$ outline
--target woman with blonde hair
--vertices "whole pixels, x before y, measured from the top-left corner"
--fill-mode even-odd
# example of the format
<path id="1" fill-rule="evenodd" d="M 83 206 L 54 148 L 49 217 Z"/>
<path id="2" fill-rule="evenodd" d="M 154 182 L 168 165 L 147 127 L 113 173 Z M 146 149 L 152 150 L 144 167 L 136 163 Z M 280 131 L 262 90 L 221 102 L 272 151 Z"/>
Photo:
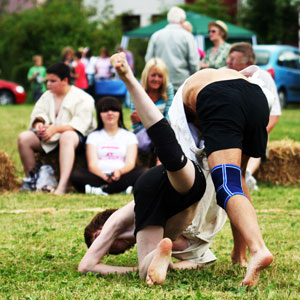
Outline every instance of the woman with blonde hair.
<path id="1" fill-rule="evenodd" d="M 168 69 L 166 65 L 161 58 L 151 58 L 146 64 L 142 73 L 141 80 L 141 84 L 144 89 L 151 99 L 162 113 L 167 120 L 168 118 L 168 112 L 173 100 L 174 94 L 174 90 L 173 85 L 169 82 L 169 78 Z M 143 154 L 148 154 L 152 148 L 152 144 L 142 123 L 131 100 L 131 115 L 132 127 L 133 131 L 137 136 L 139 143 L 139 151 Z"/>

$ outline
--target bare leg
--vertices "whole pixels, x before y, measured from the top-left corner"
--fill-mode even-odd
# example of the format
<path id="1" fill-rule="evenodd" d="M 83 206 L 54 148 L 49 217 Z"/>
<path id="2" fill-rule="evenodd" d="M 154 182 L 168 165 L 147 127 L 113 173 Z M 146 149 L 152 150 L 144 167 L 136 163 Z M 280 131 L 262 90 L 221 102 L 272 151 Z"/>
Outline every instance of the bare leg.
<path id="1" fill-rule="evenodd" d="M 148 286 L 159 285 L 163 284 L 165 280 L 168 268 L 171 263 L 172 243 L 172 241 L 168 238 L 164 238 L 164 239 L 160 241 L 155 251 L 154 256 L 148 269 L 147 273 L 146 282 Z"/>
<path id="2" fill-rule="evenodd" d="M 243 267 L 247 267 L 247 245 L 244 239 L 240 233 L 231 222 L 231 226 L 234 242 L 234 247 L 231 254 L 232 264 L 232 265 L 239 264 Z M 245 180 L 246 168 L 249 157 L 244 155 L 242 157 L 242 164 L 241 168 L 242 172 L 242 182 L 243 190 L 249 201 L 251 201 L 251 197 L 250 192 Z"/>
<path id="3" fill-rule="evenodd" d="M 246 267 L 247 265 L 247 246 L 245 241 L 240 233 L 231 222 L 232 235 L 233 233 L 234 246 L 232 251 L 231 254 L 232 265 L 238 264 L 242 266 L 242 267 Z"/>
<path id="4" fill-rule="evenodd" d="M 252 175 L 257 171 L 259 167 L 261 162 L 261 158 L 255 158 L 251 157 L 248 162 L 247 169 L 248 170 L 249 170 L 251 175 Z"/>
<path id="5" fill-rule="evenodd" d="M 164 237 L 167 237 L 174 241 L 180 236 L 184 229 L 186 229 L 188 225 L 190 225 L 197 211 L 197 207 L 199 202 L 197 202 L 192 205 L 183 211 L 182 211 L 168 219 L 164 230 Z"/>
<path id="6" fill-rule="evenodd" d="M 198 264 L 188 260 L 184 260 L 172 264 L 172 269 L 184 270 L 187 269 L 196 269 L 204 267 L 206 265 L 203 263 L 198 263 Z"/>
<path id="7" fill-rule="evenodd" d="M 156 226 L 148 226 L 137 233 L 137 239 L 140 277 L 144 278 L 146 274 L 146 280 L 148 285 L 158 284 L 162 284 L 165 280 L 167 269 L 170 263 L 172 243 L 170 239 L 163 239 L 163 228 Z M 124 53 L 111 56 L 111 62 L 120 77 L 125 83 L 133 101 L 139 116 L 145 128 L 148 129 L 161 120 L 163 116 L 144 90 L 135 78 L 126 60 Z M 173 172 L 167 171 L 169 180 L 175 190 L 180 193 L 186 193 L 190 190 L 194 183 L 195 177 L 195 169 L 193 163 L 188 160 L 184 167 L 177 171 Z M 176 229 L 166 226 L 165 236 L 170 237 L 175 239 L 182 231 L 190 221 L 189 217 L 195 214 L 190 210 L 184 217 L 178 220 Z"/>
<path id="8" fill-rule="evenodd" d="M 62 132 L 59 142 L 59 156 L 60 174 L 60 178 L 55 194 L 62 194 L 66 193 L 69 177 L 71 173 L 73 166 L 75 158 L 75 150 L 78 145 L 79 141 L 78 135 L 77 135 L 75 131 L 67 131 L 63 133 Z"/>
<path id="9" fill-rule="evenodd" d="M 128 64 L 124 53 L 119 53 L 111 56 L 111 62 L 120 77 L 124 82 L 130 94 L 142 123 L 146 129 L 150 128 L 153 125 L 159 121 L 164 117 L 159 110 L 139 83 L 134 76 Z M 184 167 L 178 171 L 174 172 L 168 172 L 168 176 L 171 183 L 174 189 L 180 193 L 185 193 L 189 191 L 193 184 L 195 176 L 194 177 L 195 172 L 193 164 L 189 160 Z"/>
<path id="10" fill-rule="evenodd" d="M 171 239 L 175 240 L 191 222 L 195 214 L 198 203 L 196 203 L 183 211 L 170 218 L 165 226 L 165 230 L 159 226 L 148 226 L 137 233 L 137 245 L 139 265 L 139 273 L 141 278 L 147 278 L 146 280 L 148 285 L 158 284 L 162 284 L 165 278 L 167 269 L 171 263 L 170 256 L 171 258 L 172 244 Z M 163 237 L 167 237 L 167 239 L 163 239 Z"/>
<path id="11" fill-rule="evenodd" d="M 18 148 L 20 156 L 26 176 L 28 176 L 29 171 L 33 168 L 35 167 L 35 160 L 34 153 L 37 152 L 41 152 L 42 150 L 41 144 L 39 139 L 34 132 L 30 131 L 24 131 L 19 135 L 18 142 Z"/>
<path id="12" fill-rule="evenodd" d="M 250 261 L 247 268 L 247 273 L 241 285 L 256 286 L 260 272 L 265 268 L 270 265 L 274 258 L 264 243 L 259 227 L 255 211 L 250 201 L 244 195 L 235 195 L 230 198 L 227 204 L 226 210 L 231 222 L 241 235 L 245 241 L 249 249 L 250 255 Z M 217 165 L 226 163 L 241 166 L 241 149 L 228 149 L 214 152 L 208 157 L 208 161 L 210 169 Z"/>
<path id="13" fill-rule="evenodd" d="M 155 253 L 156 248 L 159 243 L 163 238 L 163 227 L 157 226 L 147 226 L 147 227 L 137 232 L 136 238 L 137 244 L 138 259 L 139 267 L 139 274 L 141 278 L 146 278 L 147 272 L 152 260 Z"/>

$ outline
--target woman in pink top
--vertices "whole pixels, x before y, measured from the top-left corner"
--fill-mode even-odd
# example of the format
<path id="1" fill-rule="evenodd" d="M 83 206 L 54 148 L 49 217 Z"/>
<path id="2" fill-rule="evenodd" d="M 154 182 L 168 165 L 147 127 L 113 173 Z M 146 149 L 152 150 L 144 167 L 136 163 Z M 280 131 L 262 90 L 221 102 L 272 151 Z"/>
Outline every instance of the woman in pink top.
<path id="1" fill-rule="evenodd" d="M 108 51 L 105 47 L 102 47 L 100 50 L 100 57 L 97 58 L 95 66 L 96 70 L 96 74 L 95 75 L 96 79 L 102 80 L 103 79 L 108 79 L 112 77 L 112 71 L 111 73 L 112 67 L 112 66 L 110 62 L 110 57 Z"/>

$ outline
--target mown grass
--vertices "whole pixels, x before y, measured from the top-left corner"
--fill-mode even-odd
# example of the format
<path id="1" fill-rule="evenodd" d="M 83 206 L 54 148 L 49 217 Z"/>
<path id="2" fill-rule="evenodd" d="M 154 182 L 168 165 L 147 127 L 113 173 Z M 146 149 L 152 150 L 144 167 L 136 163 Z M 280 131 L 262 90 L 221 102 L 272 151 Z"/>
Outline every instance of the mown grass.
<path id="1" fill-rule="evenodd" d="M 121 276 L 116 275 L 102 276 L 93 274 L 81 275 L 77 272 L 77 266 L 86 249 L 83 239 L 83 228 L 96 213 L 91 209 L 118 208 L 131 200 L 133 196 L 117 195 L 106 197 L 83 195 L 71 193 L 61 197 L 40 193 L 6 193 L 0 195 L 0 246 L 0 299 L 207 299 L 300 299 L 300 192 L 298 187 L 288 187 L 260 184 L 260 190 L 253 193 L 253 199 L 262 232 L 267 245 L 275 256 L 275 261 L 261 276 L 259 286 L 248 292 L 239 286 L 245 274 L 245 270 L 237 266 L 231 267 L 230 254 L 233 243 L 229 223 L 227 222 L 212 244 L 212 249 L 218 258 L 215 263 L 201 270 L 171 271 L 164 285 L 148 288 L 135 272 Z M 6 151 L 16 164 L 19 178 L 23 177 L 22 169 L 18 156 L 16 142 L 18 134 L 27 127 L 32 105 L 0 107 L 0 148 Z M 270 140 L 289 138 L 300 142 L 299 107 L 293 107 L 283 111 L 283 116 L 270 136 Z M 136 247 L 124 254 L 116 256 L 110 255 L 105 257 L 104 262 L 120 265 L 137 265 Z M 128 112 L 126 111 L 126 122 L 128 122 Z"/>

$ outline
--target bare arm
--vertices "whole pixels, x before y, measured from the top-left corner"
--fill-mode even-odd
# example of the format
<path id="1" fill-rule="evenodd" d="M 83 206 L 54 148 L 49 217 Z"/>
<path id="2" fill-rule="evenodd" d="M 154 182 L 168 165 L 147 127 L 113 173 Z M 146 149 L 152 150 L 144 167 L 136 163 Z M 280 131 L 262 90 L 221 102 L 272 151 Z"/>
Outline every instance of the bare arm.
<path id="1" fill-rule="evenodd" d="M 92 173 L 102 178 L 104 181 L 109 182 L 110 182 L 110 178 L 103 172 L 98 168 L 98 163 L 97 150 L 96 146 L 95 146 L 91 144 L 87 144 L 86 147 L 86 154 L 88 170 Z"/>
<path id="2" fill-rule="evenodd" d="M 137 112 L 145 128 L 147 129 L 157 122 L 163 118 L 163 116 L 143 88 L 136 79 L 133 74 L 126 60 L 124 53 L 119 53 L 111 56 L 111 62 L 114 67 L 118 73 L 118 74 L 125 84 L 131 96 Z"/>
<path id="3" fill-rule="evenodd" d="M 133 145 L 129 145 L 127 149 L 125 161 L 125 164 L 121 169 L 113 171 L 112 180 L 116 180 L 115 181 L 119 180 L 122 175 L 127 173 L 131 171 L 135 166 L 136 164 L 138 148 L 137 144 L 131 144 Z"/>
<path id="4" fill-rule="evenodd" d="M 267 132 L 270 133 L 273 129 L 277 123 L 279 119 L 280 116 L 278 115 L 270 115 L 269 120 L 269 122 L 267 126 Z"/>
<path id="5" fill-rule="evenodd" d="M 133 236 L 134 222 L 134 201 L 131 201 L 126 205 L 118 210 L 113 214 L 109 218 L 104 225 L 100 234 L 95 240 L 82 259 L 78 267 L 78 271 L 84 274 L 87 272 L 92 272 L 96 273 L 107 274 L 116 272 L 119 274 L 125 273 L 130 271 L 134 271 L 138 268 L 134 267 L 126 267 L 112 266 L 101 263 L 101 260 L 109 250 L 114 241 L 121 236 L 126 237 Z"/>

